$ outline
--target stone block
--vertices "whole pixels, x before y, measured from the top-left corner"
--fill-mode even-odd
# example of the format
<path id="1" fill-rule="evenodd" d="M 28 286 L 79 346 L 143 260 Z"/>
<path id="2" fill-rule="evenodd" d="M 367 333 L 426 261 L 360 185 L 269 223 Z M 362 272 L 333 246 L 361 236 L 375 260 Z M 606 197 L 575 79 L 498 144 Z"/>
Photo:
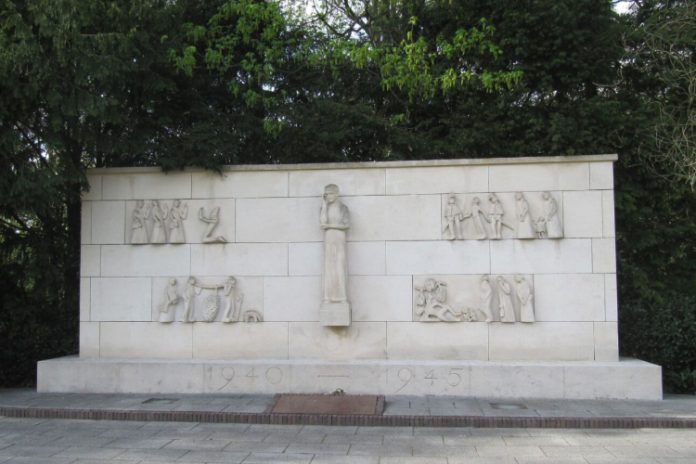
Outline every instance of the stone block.
<path id="1" fill-rule="evenodd" d="M 324 192 L 324 187 L 329 184 L 338 184 L 341 196 L 372 195 L 385 195 L 385 169 L 339 169 L 335 170 L 325 169 L 315 170 L 289 171 L 289 197 L 321 197 Z"/>
<path id="2" fill-rule="evenodd" d="M 386 242 L 386 266 L 387 274 L 394 275 L 452 274 L 490 274 L 489 241 L 475 241 L 471 240 L 450 242 L 451 241 L 420 241 Z"/>
<path id="3" fill-rule="evenodd" d="M 470 396 L 471 386 L 471 361 L 460 363 L 437 361 L 423 362 L 393 361 L 388 365 L 387 372 L 386 386 L 385 390 L 391 394 L 424 396 L 429 395 Z M 405 414 L 412 414 L 411 409 Z"/>
<path id="4" fill-rule="evenodd" d="M 181 244 L 173 245 L 162 245 L 148 246 L 116 245 L 102 245 L 101 275 L 105 277 L 117 277 L 166 276 L 191 275 L 191 258 L 190 245 Z"/>
<path id="5" fill-rule="evenodd" d="M 202 276 L 195 276 L 198 285 L 204 287 L 194 296 L 191 314 L 188 320 L 221 323 L 226 315 L 230 299 L 235 300 L 241 297 L 241 302 L 235 304 L 237 313 L 235 318 L 234 307 L 231 308 L 230 316 L 231 320 L 243 320 L 244 313 L 252 310 L 257 312 L 263 316 L 263 277 L 235 277 L 235 289 L 230 295 L 226 294 L 225 286 L 230 276 Z M 173 291 L 169 288 L 172 278 L 152 278 L 152 284 L 153 291 L 152 298 L 151 320 L 166 322 L 184 322 L 186 317 L 186 309 L 184 296 L 186 292 L 189 276 L 177 276 L 174 292 L 179 296 L 178 303 L 164 307 L 169 298 L 168 293 Z M 211 299 L 217 303 L 217 311 L 213 314 L 208 313 Z M 166 308 L 168 313 L 161 314 Z"/>
<path id="6" fill-rule="evenodd" d="M 387 327 L 387 353 L 390 360 L 404 359 L 435 360 L 488 360 L 488 348 L 489 344 L 487 324 L 482 322 L 450 323 L 388 322 Z"/>
<path id="7" fill-rule="evenodd" d="M 186 219 L 182 220 L 185 239 L 185 243 L 203 243 L 207 240 L 214 242 L 235 242 L 235 199 L 212 199 L 210 200 L 188 200 L 182 201 L 182 207 L 186 209 L 187 213 Z M 133 221 L 133 213 L 136 207 L 136 201 L 127 201 L 125 215 L 125 236 L 126 243 L 132 243 L 133 239 L 132 225 Z M 209 224 L 200 219 L 201 209 L 204 217 L 211 218 L 214 208 L 218 208 L 217 212 L 218 222 L 208 237 L 208 228 Z M 153 225 L 151 221 L 146 221 L 147 235 L 148 239 L 152 241 Z M 171 208 L 173 201 L 165 200 L 160 202 L 162 207 Z M 142 244 L 138 246 L 149 246 Z M 215 240 L 221 238 L 225 240 Z"/>
<path id="8" fill-rule="evenodd" d="M 156 322 L 142 322 L 138 323 L 122 322 L 102 322 L 101 327 L 100 352 L 101 357 L 140 358 L 155 358 L 190 359 L 192 355 L 192 324 L 179 323 L 163 324 Z"/>
<path id="9" fill-rule="evenodd" d="M 287 244 L 265 243 L 230 243 L 222 244 L 191 245 L 191 275 L 198 275 L 272 276 L 287 275 L 288 271 L 288 257 Z"/>
<path id="10" fill-rule="evenodd" d="M 545 239 L 528 241 L 516 240 L 499 240 L 490 242 L 490 259 L 491 267 L 490 272 L 494 274 L 508 274 L 521 273 L 536 274 L 559 273 L 592 273 L 592 245 L 590 239 L 571 239 L 555 240 Z"/>
<path id="11" fill-rule="evenodd" d="M 570 399 L 589 398 L 602 399 L 662 400 L 662 379 L 660 366 L 637 360 L 623 360 L 619 363 L 608 362 L 604 363 L 597 362 L 580 365 L 564 366 L 565 382 L 564 397 Z"/>
<path id="12" fill-rule="evenodd" d="M 488 192 L 488 166 L 449 166 L 447 167 L 390 168 L 386 168 L 386 186 L 388 195 L 421 194 L 479 192 Z"/>
<path id="13" fill-rule="evenodd" d="M 342 199 L 350 211 L 351 221 L 351 227 L 348 233 L 348 241 L 399 240 L 437 240 L 441 239 L 440 220 L 441 211 L 440 200 L 440 195 L 404 195 L 402 196 L 372 196 L 350 197 Z M 318 225 L 318 212 L 313 222 Z"/>
<path id="14" fill-rule="evenodd" d="M 92 221 L 91 232 L 91 242 L 95 244 L 123 244 L 125 235 L 124 229 L 125 215 L 125 203 L 121 201 L 96 201 L 91 203 L 91 217 Z"/>
<path id="15" fill-rule="evenodd" d="M 87 174 L 87 181 L 89 186 L 89 190 L 83 191 L 81 197 L 83 201 L 102 200 L 102 175 L 93 175 Z"/>
<path id="16" fill-rule="evenodd" d="M 174 199 L 184 199 L 191 198 L 191 173 L 134 173 L 132 174 L 116 174 L 103 176 L 102 184 L 103 200 Z"/>
<path id="17" fill-rule="evenodd" d="M 603 233 L 603 212 L 602 191 L 568 191 L 563 193 L 563 213 L 564 237 L 569 238 L 586 238 L 601 237 Z"/>
<path id="18" fill-rule="evenodd" d="M 605 291 L 604 276 L 596 274 L 550 274 L 550 275 L 535 275 L 535 300 L 536 321 L 600 321 L 605 319 Z"/>
<path id="19" fill-rule="evenodd" d="M 80 322 L 79 331 L 79 353 L 80 357 L 95 358 L 99 358 L 100 334 L 100 324 L 97 322 Z"/>
<path id="20" fill-rule="evenodd" d="M 613 191 L 602 191 L 602 201 L 603 223 L 603 237 L 615 237 L 615 213 L 614 196 Z"/>
<path id="21" fill-rule="evenodd" d="M 589 188 L 589 168 L 588 163 L 580 162 L 569 162 L 567 163 L 547 163 L 525 164 L 493 165 L 489 166 L 489 191 L 497 192 L 568 190 L 585 190 Z"/>
<path id="22" fill-rule="evenodd" d="M 482 363 L 471 366 L 471 396 L 478 397 L 517 398 L 562 398 L 564 390 L 564 374 L 562 365 L 548 365 L 518 362 L 501 364 L 497 363 Z"/>
<path id="23" fill-rule="evenodd" d="M 411 276 L 351 276 L 348 281 L 349 289 L 348 293 L 352 308 L 352 317 L 354 321 L 411 321 Z"/>
<path id="24" fill-rule="evenodd" d="M 319 321 L 319 307 L 322 298 L 321 287 L 321 276 L 293 276 L 291 277 L 265 277 L 264 282 L 264 315 L 266 321 Z"/>
<path id="25" fill-rule="evenodd" d="M 80 244 L 92 244 L 92 210 L 91 208 L 92 202 L 88 201 L 83 201 L 81 205 L 81 221 Z"/>
<path id="26" fill-rule="evenodd" d="M 354 322 L 348 327 L 325 327 L 316 322 L 291 322 L 289 329 L 289 355 L 291 359 L 321 359 L 331 361 L 371 359 L 386 359 L 386 322 Z"/>
<path id="27" fill-rule="evenodd" d="M 616 273 L 616 267 L 615 238 L 598 238 L 596 239 L 592 239 L 592 272 L 597 273 Z"/>
<path id="28" fill-rule="evenodd" d="M 101 250 L 99 245 L 81 245 L 80 260 L 80 273 L 81 277 L 100 276 Z"/>
<path id="29" fill-rule="evenodd" d="M 516 323 L 512 324 L 494 323 L 489 324 L 489 355 L 491 361 L 573 361 L 594 360 L 594 345 L 593 322 L 538 322 L 531 324 Z"/>
<path id="30" fill-rule="evenodd" d="M 152 300 L 150 278 L 91 278 L 91 321 L 150 321 Z"/>
<path id="31" fill-rule="evenodd" d="M 619 361 L 618 336 L 618 326 L 617 322 L 594 322 L 595 361 Z"/>
<path id="32" fill-rule="evenodd" d="M 604 274 L 605 282 L 605 321 L 618 321 L 618 304 L 617 283 L 616 274 Z"/>
<path id="33" fill-rule="evenodd" d="M 348 270 L 349 275 L 385 275 L 385 242 L 347 242 Z M 313 243 L 307 242 L 303 243 L 289 243 L 289 275 L 321 275 L 323 263 L 323 243 L 319 242 Z"/>
<path id="34" fill-rule="evenodd" d="M 210 172 L 192 173 L 192 198 L 218 199 L 223 198 L 253 198 L 284 197 L 288 196 L 288 173 L 284 171 L 241 171 L 237 172 L 225 171 L 220 174 Z"/>
<path id="35" fill-rule="evenodd" d="M 589 163 L 590 175 L 590 189 L 597 189 L 610 190 L 614 188 L 613 175 L 613 162 L 593 162 Z"/>
<path id="36" fill-rule="evenodd" d="M 319 320 L 322 326 L 335 328 L 340 327 L 347 327 L 351 325 L 352 315 L 351 306 L 349 302 L 343 301 L 345 302 L 321 302 L 319 310 Z"/>
<path id="37" fill-rule="evenodd" d="M 90 302 L 91 298 L 90 293 L 90 278 L 82 277 L 80 279 L 80 286 L 79 290 L 80 294 L 79 299 L 80 321 L 90 321 L 91 316 L 90 313 Z"/>
<path id="38" fill-rule="evenodd" d="M 237 242 L 296 242 L 321 241 L 323 237 L 319 222 L 321 202 L 320 198 L 273 198 L 271 199 L 243 199 L 237 200 L 237 215 L 236 219 L 237 235 Z"/>
<path id="39" fill-rule="evenodd" d="M 203 323 L 193 323 L 193 357 L 197 358 L 230 360 L 259 359 L 265 358 L 272 359 L 288 359 L 288 324 L 283 322 L 264 322 L 260 323 L 207 324 Z"/>

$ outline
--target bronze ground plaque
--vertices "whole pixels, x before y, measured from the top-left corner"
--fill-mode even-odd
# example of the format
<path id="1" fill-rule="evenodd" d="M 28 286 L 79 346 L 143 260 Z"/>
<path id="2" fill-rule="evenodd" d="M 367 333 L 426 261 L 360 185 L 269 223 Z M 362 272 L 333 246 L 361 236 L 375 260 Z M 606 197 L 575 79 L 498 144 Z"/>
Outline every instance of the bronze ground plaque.
<path id="1" fill-rule="evenodd" d="M 304 414 L 354 415 L 382 415 L 384 407 L 384 400 L 383 396 L 375 395 L 331 395 L 309 394 L 282 394 L 278 396 L 271 413 Z"/>

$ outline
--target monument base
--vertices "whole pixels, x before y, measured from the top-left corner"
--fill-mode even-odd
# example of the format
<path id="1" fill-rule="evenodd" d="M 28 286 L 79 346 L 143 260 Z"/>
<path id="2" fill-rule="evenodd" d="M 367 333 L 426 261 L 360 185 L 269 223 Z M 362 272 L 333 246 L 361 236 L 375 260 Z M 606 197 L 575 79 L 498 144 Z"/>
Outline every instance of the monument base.
<path id="1" fill-rule="evenodd" d="M 331 362 L 316 360 L 258 360 L 242 361 L 80 358 L 75 356 L 42 361 L 37 365 L 37 391 L 42 392 L 184 394 L 230 393 L 235 394 L 328 393 L 341 389 L 348 394 L 427 395 L 500 398 L 611 399 L 662 400 L 661 370 L 659 366 L 638 360 L 629 359 L 613 362 L 519 362 L 384 360 L 344 362 Z"/>
<path id="2" fill-rule="evenodd" d="M 351 312 L 350 303 L 346 302 L 332 302 L 330 303 L 322 303 L 320 309 L 320 317 L 321 325 L 326 326 L 339 326 L 341 327 L 350 326 L 351 322 Z"/>

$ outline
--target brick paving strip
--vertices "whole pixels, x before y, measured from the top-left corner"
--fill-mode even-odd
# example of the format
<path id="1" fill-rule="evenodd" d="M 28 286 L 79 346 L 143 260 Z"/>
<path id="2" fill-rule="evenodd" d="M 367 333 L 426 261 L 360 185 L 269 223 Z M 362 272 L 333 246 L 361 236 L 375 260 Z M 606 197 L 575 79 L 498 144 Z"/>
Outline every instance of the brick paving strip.
<path id="1" fill-rule="evenodd" d="M 143 395 L 54 394 L 38 393 L 28 390 L 0 390 L 0 416 L 18 418 L 112 420 L 159 422 L 181 422 L 306 425 L 443 427 L 512 428 L 624 428 L 696 428 L 696 397 L 684 397 L 658 402 L 531 400 L 514 399 L 510 402 L 471 398 L 397 397 L 384 399 L 385 407 L 376 408 L 376 414 L 278 413 L 272 411 L 278 397 L 246 395 L 185 395 L 169 398 L 153 398 Z"/>

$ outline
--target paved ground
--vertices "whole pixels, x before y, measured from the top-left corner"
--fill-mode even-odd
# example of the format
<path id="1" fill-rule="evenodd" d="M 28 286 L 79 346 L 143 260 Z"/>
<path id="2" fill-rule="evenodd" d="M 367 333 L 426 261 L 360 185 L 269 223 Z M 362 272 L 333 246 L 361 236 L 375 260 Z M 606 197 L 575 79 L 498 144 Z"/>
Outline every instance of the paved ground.
<path id="1" fill-rule="evenodd" d="M 64 420 L 54 419 L 47 420 L 0 418 L 0 463 L 68 464 L 145 463 L 270 463 L 443 464 L 481 464 L 582 463 L 643 464 L 696 463 L 696 429 L 680 429 L 585 430 L 433 428 L 393 427 L 350 427 L 149 422 Z"/>
<path id="2" fill-rule="evenodd" d="M 631 417 L 696 419 L 696 396 L 679 395 L 666 397 L 663 401 L 572 400 L 516 399 L 512 400 L 479 398 L 392 396 L 386 396 L 384 416 L 404 415 L 409 416 L 544 417 L 550 418 L 561 417 Z M 263 413 L 274 403 L 273 395 L 237 395 L 99 394 L 38 393 L 31 389 L 0 389 L 0 407 L 15 407 L 144 411 L 184 411 L 209 412 Z"/>

